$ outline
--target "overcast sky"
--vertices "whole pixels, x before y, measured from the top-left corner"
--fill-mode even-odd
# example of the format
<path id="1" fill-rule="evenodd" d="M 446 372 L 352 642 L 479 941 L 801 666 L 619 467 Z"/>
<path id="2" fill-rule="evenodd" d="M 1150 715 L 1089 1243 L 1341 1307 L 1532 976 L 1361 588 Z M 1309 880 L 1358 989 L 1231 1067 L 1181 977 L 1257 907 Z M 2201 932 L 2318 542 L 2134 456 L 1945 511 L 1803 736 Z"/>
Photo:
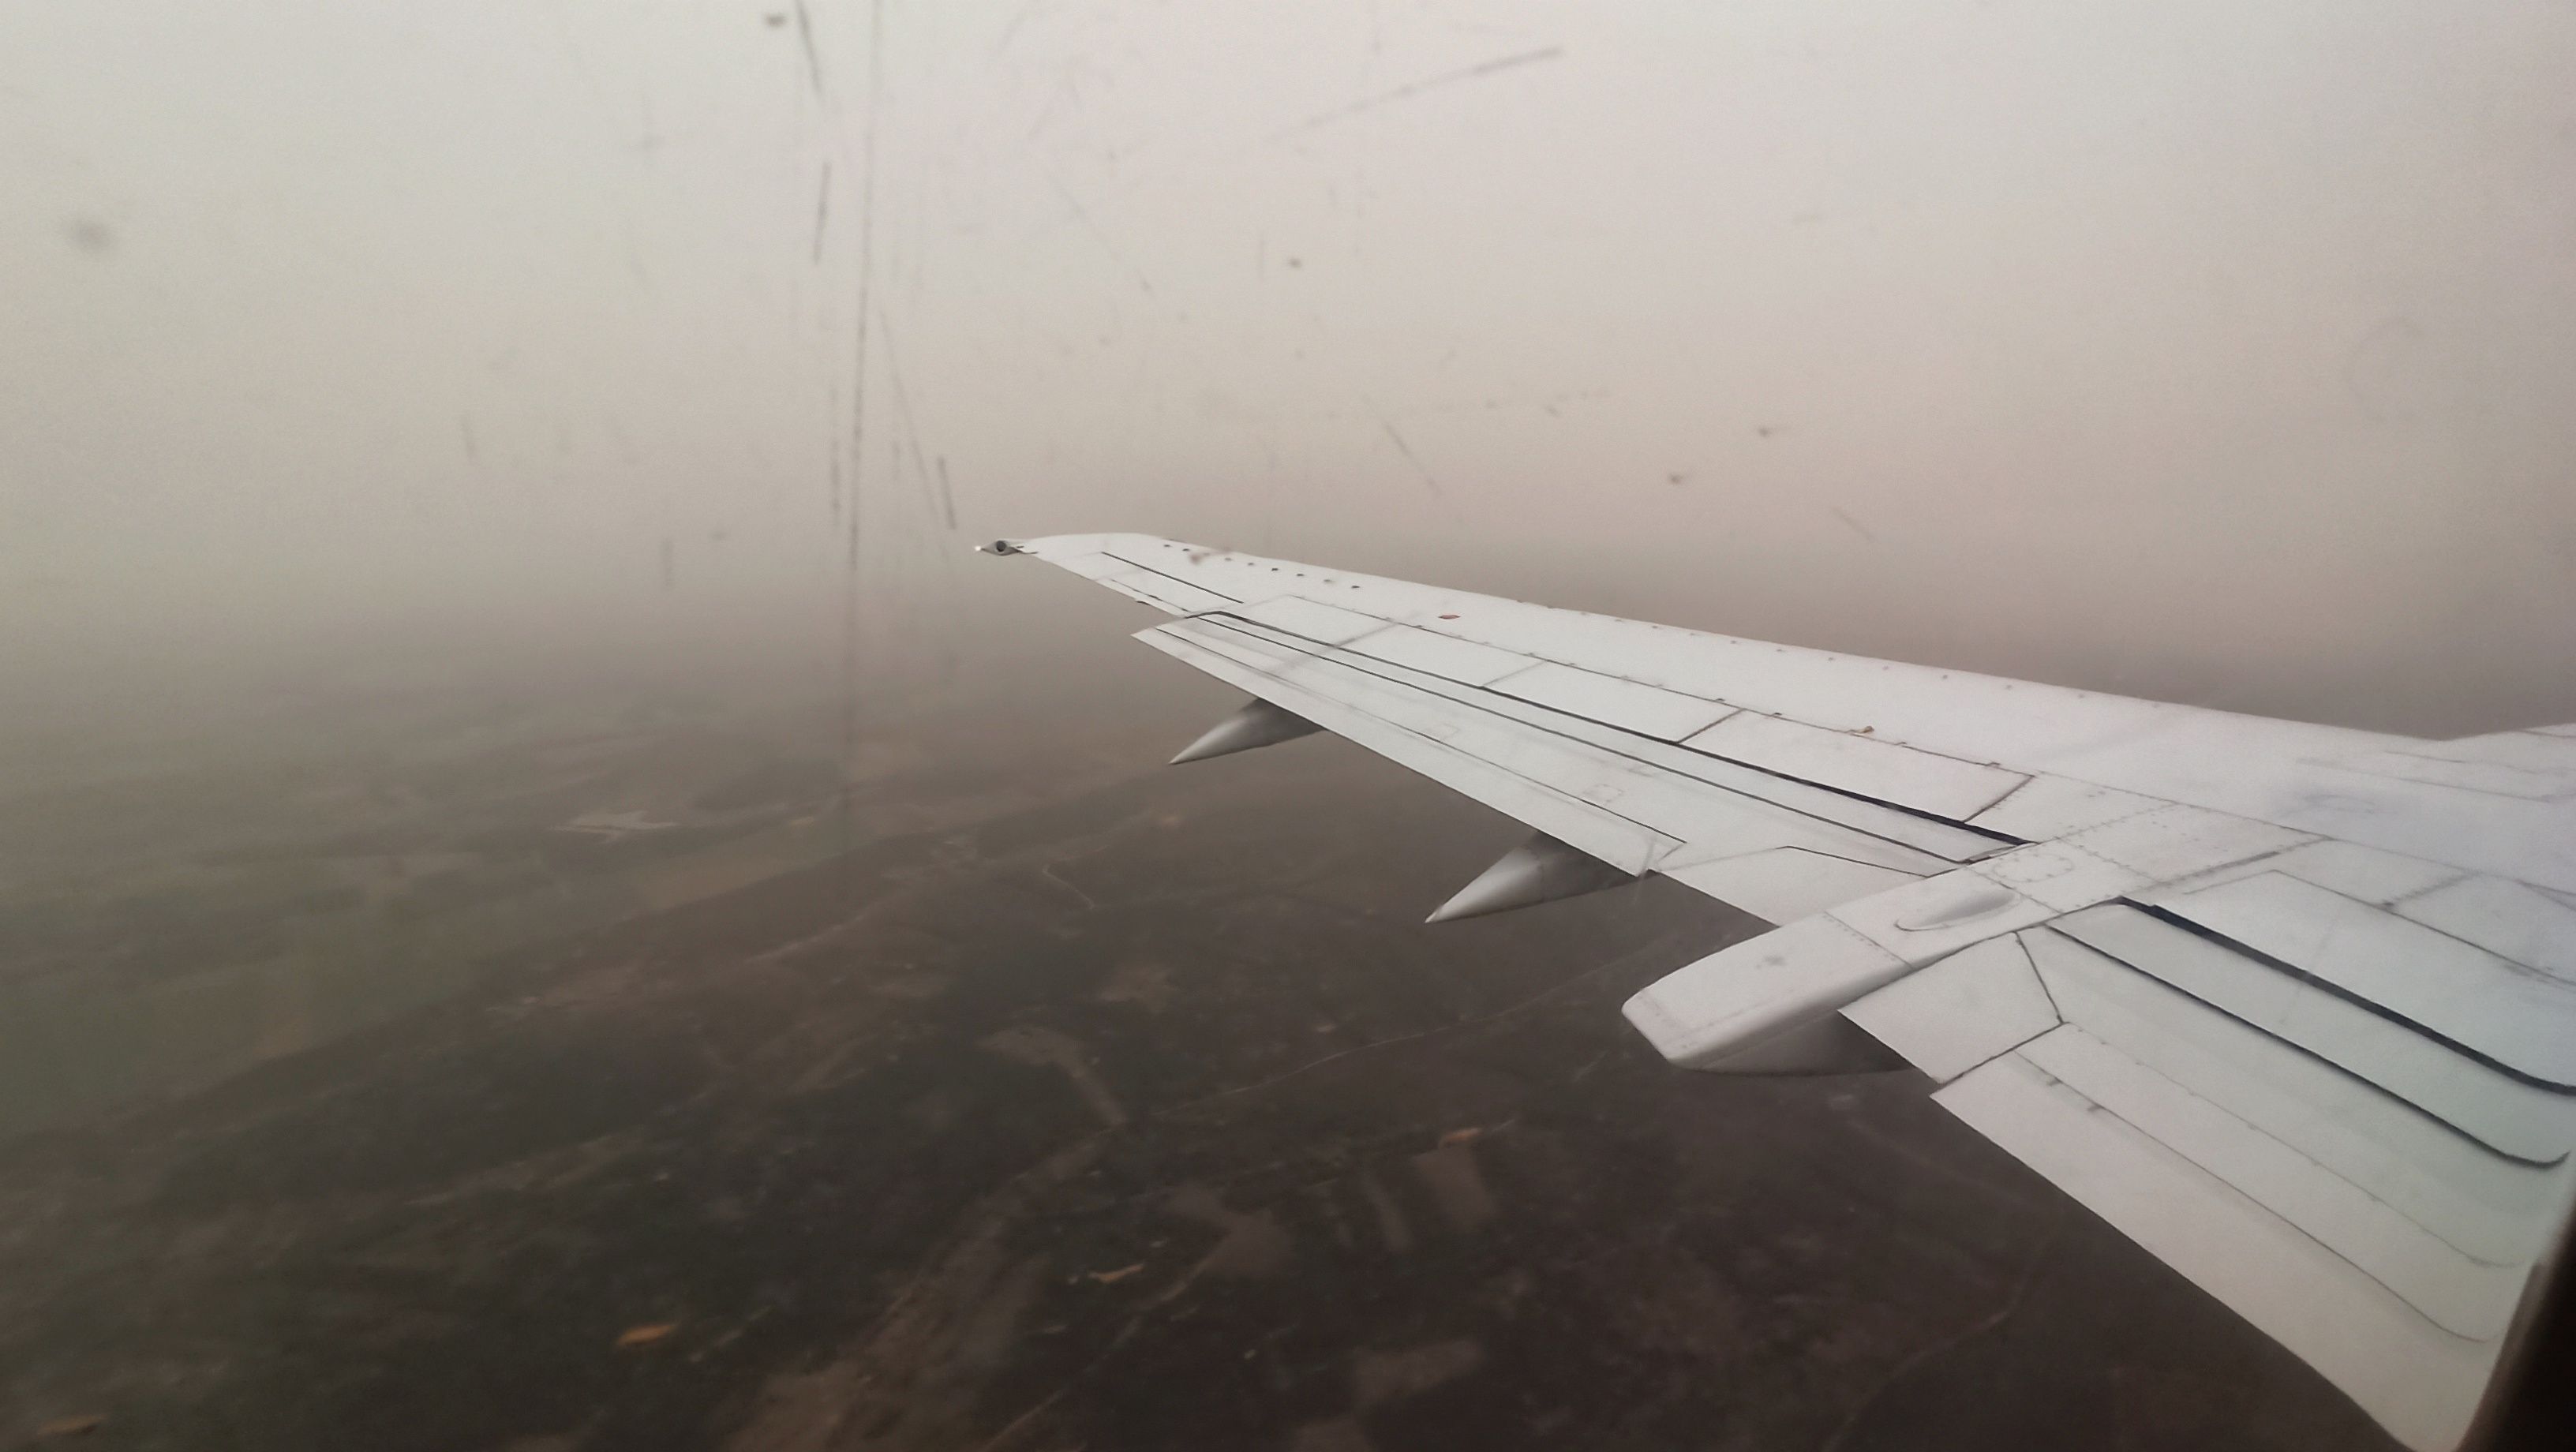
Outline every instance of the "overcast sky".
<path id="1" fill-rule="evenodd" d="M 199 4 L 18 0 L 0 14 L 0 623 L 19 652 L 134 639 L 227 641 L 369 622 L 814 620 L 830 613 L 853 490 L 879 628 L 910 630 L 1044 593 L 960 552 L 975 537 L 1127 528 L 1749 634 L 2363 723 L 2473 726 L 2576 717 L 2576 7 L 2560 3 L 1516 3 L 1512 0 L 926 0 L 688 3 Z"/>

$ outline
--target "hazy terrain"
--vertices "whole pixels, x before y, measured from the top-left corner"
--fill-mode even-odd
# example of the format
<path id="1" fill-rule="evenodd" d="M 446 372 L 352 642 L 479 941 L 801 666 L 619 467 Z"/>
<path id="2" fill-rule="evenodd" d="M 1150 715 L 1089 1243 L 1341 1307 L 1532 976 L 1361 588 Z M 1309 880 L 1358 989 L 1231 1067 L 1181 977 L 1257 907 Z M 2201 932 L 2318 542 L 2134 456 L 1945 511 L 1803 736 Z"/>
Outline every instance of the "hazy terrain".
<path id="1" fill-rule="evenodd" d="M 831 763 L 838 709 L 753 660 L 492 672 L 346 662 L 230 728 L 235 750 L 120 772 L 100 744 L 85 776 L 10 801 L 0 1251 L 0 1424 L 16 1432 L 101 1415 L 104 1445 L 170 1448 L 1200 1448 L 1979 1446 L 2380 1447 L 2376 1429 L 2295 1361 L 1935 1108 L 1913 1075 L 1771 1082 L 1674 1074 L 1617 1017 L 1623 995 L 1753 925 L 1668 884 L 1432 929 L 1419 916 L 1518 833 L 1486 812 L 1330 739 L 1181 769 L 1152 766 L 1228 696 L 1101 629 L 1087 686 L 1038 670 L 1012 681 L 1030 715 L 909 709 L 890 691 L 861 727 L 846 801 Z M 1084 629 L 1140 613 L 1048 572 Z"/>

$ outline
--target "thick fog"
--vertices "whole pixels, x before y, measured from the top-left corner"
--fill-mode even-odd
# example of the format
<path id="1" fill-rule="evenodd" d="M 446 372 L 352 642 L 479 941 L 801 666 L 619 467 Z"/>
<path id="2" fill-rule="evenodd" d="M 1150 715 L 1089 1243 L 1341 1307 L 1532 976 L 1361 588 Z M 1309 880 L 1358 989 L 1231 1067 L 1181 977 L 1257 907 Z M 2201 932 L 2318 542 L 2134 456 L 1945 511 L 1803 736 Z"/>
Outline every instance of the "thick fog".
<path id="1" fill-rule="evenodd" d="M 1043 632 L 1070 585 L 965 555 L 977 537 L 1130 529 L 1725 630 L 2362 724 L 2447 732 L 2576 715 L 2563 663 L 2576 647 L 2576 267 L 2576 15 L 2560 4 L 2053 7 L 2015 4 L 1048 3 L 251 4 L 12 5 L 0 25 L 0 615 L 16 667 L 218 656 L 269 641 L 459 635 L 836 638 L 853 512 L 869 649 L 998 660 L 991 632 Z"/>

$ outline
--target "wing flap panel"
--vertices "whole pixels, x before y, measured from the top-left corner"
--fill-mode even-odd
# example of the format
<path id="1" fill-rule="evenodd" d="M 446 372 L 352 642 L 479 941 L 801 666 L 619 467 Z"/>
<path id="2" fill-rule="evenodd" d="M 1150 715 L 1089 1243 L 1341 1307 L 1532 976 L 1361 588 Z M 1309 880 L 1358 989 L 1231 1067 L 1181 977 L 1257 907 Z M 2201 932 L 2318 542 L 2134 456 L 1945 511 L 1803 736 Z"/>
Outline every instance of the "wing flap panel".
<path id="1" fill-rule="evenodd" d="M 2338 1066 L 2500 1153 L 2531 1164 L 2549 1164 L 2563 1158 L 2576 1134 L 2568 1098 L 2506 1076 L 2395 1020 L 2309 981 L 2233 951 L 2227 946 L 2128 907 L 2108 905 L 2071 914 L 2052 925 L 2056 930 L 2252 1027 Z"/>
<path id="2" fill-rule="evenodd" d="M 2281 874 L 2263 873 L 2191 891 L 2152 896 L 2159 907 L 2274 958 L 2534 1079 L 2564 1089 L 2576 1089 L 2576 989 L 2434 929 Z"/>
<path id="3" fill-rule="evenodd" d="M 2527 1267 L 2475 1262 L 2383 1201 L 2235 1115 L 2076 1026 L 2064 1025 L 2018 1050 L 2027 1061 L 2306 1232 L 2455 1336 L 2484 1342 L 2504 1335 L 2519 1301 Z"/>
<path id="4" fill-rule="evenodd" d="M 1348 648 L 1356 653 L 1472 687 L 1484 686 L 1538 663 L 1528 657 L 1398 623 L 1351 641 Z"/>
<path id="5" fill-rule="evenodd" d="M 1936 1091 L 1935 1100 L 2315 1367 L 2411 1448 L 2455 1447 L 2476 1414 L 2501 1346 L 2449 1333 L 2317 1239 L 2013 1050 Z"/>
<path id="6" fill-rule="evenodd" d="M 2505 1266 L 2533 1261 L 2547 1246 L 2566 1175 L 2506 1158 L 2363 1079 L 2202 1003 L 2156 979 L 2048 928 L 2022 935 L 2039 977 L 2066 1020 L 2334 1172 L 2477 1262 Z"/>
<path id="7" fill-rule="evenodd" d="M 2430 754 L 2416 748 L 2371 751 L 2319 764 L 2359 774 L 2483 794 L 2554 803 L 2576 797 L 2576 769 L 2565 767 L 2535 767 L 2494 760 L 2469 760 Z"/>
<path id="8" fill-rule="evenodd" d="M 1173 613 L 1185 615 L 1230 608 L 1235 604 L 1227 598 L 1186 582 L 1140 568 L 1132 568 L 1120 573 L 1098 577 L 1097 582 L 1130 597 Z"/>
<path id="9" fill-rule="evenodd" d="M 2222 865 L 2273 854 L 2316 839 L 2308 834 L 2241 817 L 2183 805 L 2167 805 L 2068 835 L 2066 843 L 2137 872 L 2148 882 L 2164 882 Z"/>
<path id="10" fill-rule="evenodd" d="M 1906 851 L 1888 858 L 1887 865 L 1937 871 L 1941 860 L 1965 861 L 1991 853 L 2000 845 L 1995 839 L 1798 780 L 1772 774 L 1490 692 L 1477 702 L 1504 716 L 1595 745 L 1682 778 L 1714 787 L 1729 796 L 1769 804 L 1800 816 L 1847 827 L 1871 841 L 1901 845 Z M 1876 860 L 1885 854 L 1865 854 L 1855 847 L 1827 847 L 1821 850 Z"/>
<path id="11" fill-rule="evenodd" d="M 2357 844 L 2325 839 L 2287 852 L 2265 864 L 2270 868 L 2361 902 L 2382 906 L 2430 890 L 2464 875 L 2458 869 Z"/>
<path id="12" fill-rule="evenodd" d="M 1972 818 L 2024 783 L 2024 775 L 1878 740 L 1862 734 L 1833 730 L 1750 711 L 1733 715 L 1688 738 L 1685 744 L 1696 750 L 1962 822 Z"/>
<path id="13" fill-rule="evenodd" d="M 1491 689 L 1502 694 L 1667 742 L 1677 742 L 1735 713 L 1731 707 L 1601 673 L 1553 663 L 1536 663 L 1527 669 L 1491 682 Z"/>
<path id="14" fill-rule="evenodd" d="M 2028 841 L 2050 840 L 2166 805 L 2162 800 L 2058 776 L 2036 775 L 1971 820 L 1972 825 Z"/>
<path id="15" fill-rule="evenodd" d="M 1935 1080 L 1944 1083 L 2059 1026 L 2061 1017 L 2016 934 L 1979 943 L 1901 978 L 1845 1007 L 1841 1012 Z"/>
<path id="16" fill-rule="evenodd" d="M 2468 876 L 2397 903 L 2394 910 L 2405 917 L 2525 966 L 2576 984 L 2576 908 L 2528 887 L 2498 877 Z"/>
<path id="17" fill-rule="evenodd" d="M 1644 871 L 1679 843 L 1601 806 L 1557 790 L 1451 746 L 1434 737 L 1406 729 L 1357 707 L 1222 653 L 1167 626 L 1143 633 L 1146 643 L 1339 734 L 1632 874 Z"/>
<path id="18" fill-rule="evenodd" d="M 1289 594 L 1234 608 L 1232 613 L 1313 642 L 1329 645 L 1343 644 L 1386 628 L 1387 620 Z"/>
<path id="19" fill-rule="evenodd" d="M 1794 847 L 1782 847 L 1683 866 L 1666 866 L 1658 870 L 1694 889 L 1775 924 L 1789 922 L 1912 880 L 1916 874 Z"/>
<path id="20" fill-rule="evenodd" d="M 1972 834 L 1797 783 L 1767 778 L 1628 733 L 1295 638 L 1228 616 L 1209 616 L 1160 627 L 1241 662 L 1336 696 L 1411 731 L 1433 737 L 1616 811 L 1686 844 L 1661 866 L 1734 856 L 1781 846 L 1798 846 L 1913 873 L 1937 870 L 1943 862 L 1910 842 L 1959 850 L 1961 842 L 1986 845 Z M 1754 791 L 1738 791 L 1709 781 L 1712 767 L 1744 773 Z M 1673 770 L 1669 763 L 1703 768 L 1696 776 Z"/>

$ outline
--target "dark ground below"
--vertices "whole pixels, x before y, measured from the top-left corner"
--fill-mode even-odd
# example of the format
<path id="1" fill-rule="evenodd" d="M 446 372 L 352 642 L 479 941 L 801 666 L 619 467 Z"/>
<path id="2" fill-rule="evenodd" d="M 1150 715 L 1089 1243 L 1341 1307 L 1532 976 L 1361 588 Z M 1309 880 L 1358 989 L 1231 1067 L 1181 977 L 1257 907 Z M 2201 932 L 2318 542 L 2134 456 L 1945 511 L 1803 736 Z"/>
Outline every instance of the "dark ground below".
<path id="1" fill-rule="evenodd" d="M 897 837 L 735 891 L 502 958 L 463 995 L 148 1108 L 0 1144 L 0 1445 L 62 1417 L 105 1416 L 83 1445 L 131 1448 L 606 1449 L 1397 1449 L 2386 1448 L 2382 1434 L 2298 1362 L 1928 1102 L 1920 1079 L 1729 1080 L 1670 1071 L 1619 1020 L 1622 997 L 1753 925 L 1666 882 L 1439 929 L 1418 918 L 1518 834 L 1508 824 L 1337 742 L 1306 742 Z"/>

